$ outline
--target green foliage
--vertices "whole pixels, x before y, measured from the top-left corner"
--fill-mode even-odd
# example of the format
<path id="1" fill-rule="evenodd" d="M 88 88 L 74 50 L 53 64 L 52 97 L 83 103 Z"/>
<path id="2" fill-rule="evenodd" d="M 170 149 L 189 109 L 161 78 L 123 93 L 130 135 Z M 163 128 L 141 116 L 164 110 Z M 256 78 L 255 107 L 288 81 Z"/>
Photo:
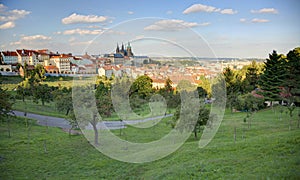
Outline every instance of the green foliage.
<path id="1" fill-rule="evenodd" d="M 132 94 L 136 94 L 143 99 L 148 99 L 152 94 L 154 92 L 152 86 L 152 79 L 149 77 L 145 75 L 141 75 L 143 76 L 140 76 L 134 81 L 130 90 L 130 97 Z"/>
<path id="2" fill-rule="evenodd" d="M 189 106 L 189 107 L 178 106 L 171 120 L 168 121 L 168 124 L 170 124 L 172 128 L 176 128 L 174 127 L 178 124 L 179 118 L 180 120 L 181 125 L 179 125 L 179 128 L 186 127 L 191 130 L 194 134 L 195 139 L 196 138 L 198 137 L 198 133 L 201 132 L 201 128 L 206 125 L 209 119 L 210 113 L 209 109 L 205 108 L 204 106 L 199 104 L 197 107 L 193 107 Z M 198 108 L 199 110 L 197 111 L 198 115 L 198 118 L 196 122 L 192 124 L 191 123 L 188 116 L 194 116 L 192 109 L 194 108 Z M 187 93 L 185 91 L 181 93 Z"/>
<path id="3" fill-rule="evenodd" d="M 250 92 L 256 89 L 257 87 L 258 80 L 260 75 L 260 68 L 256 61 L 252 61 L 252 63 L 248 66 L 247 67 L 244 81 L 243 82 L 244 91 L 246 92 Z"/>
<path id="4" fill-rule="evenodd" d="M 211 84 L 210 80 L 206 78 L 206 77 L 202 75 L 201 77 L 200 75 L 200 79 L 201 83 L 198 85 L 201 87 L 205 90 L 207 96 L 210 97 L 211 97 Z M 202 97 L 201 95 L 200 97 Z"/>
<path id="5" fill-rule="evenodd" d="M 0 119 L 7 116 L 8 114 L 12 112 L 13 99 L 9 93 L 5 90 L 0 87 L 0 98 L 1 96 L 0 101 Z"/>
<path id="6" fill-rule="evenodd" d="M 111 94 L 110 87 L 111 85 L 108 86 L 103 83 L 105 82 L 101 82 L 97 85 L 95 94 L 96 100 L 96 104 L 98 109 L 98 113 L 99 111 L 100 115 L 103 115 L 107 117 L 110 117 L 113 110 L 113 107 L 111 98 Z"/>
<path id="7" fill-rule="evenodd" d="M 32 87 L 33 99 L 34 102 L 38 104 L 39 100 L 41 101 L 43 106 L 46 104 L 44 103 L 48 103 L 53 100 L 52 91 L 51 87 L 50 87 L 46 84 L 36 84 L 36 85 Z"/>
<path id="8" fill-rule="evenodd" d="M 55 104 L 56 109 L 61 112 L 65 112 L 65 115 L 69 115 L 70 112 L 73 111 L 72 94 L 72 90 L 73 89 L 64 87 L 65 88 L 61 88 L 57 89 L 54 91 L 52 93 Z"/>
<path id="9" fill-rule="evenodd" d="M 263 98 L 259 98 L 254 96 L 250 93 L 246 93 L 248 94 L 240 95 L 238 96 L 238 100 L 236 104 L 233 106 L 238 110 L 242 111 L 253 112 L 259 110 L 265 107 L 264 104 L 264 100 Z"/>
<path id="10" fill-rule="evenodd" d="M 262 91 L 262 95 L 264 96 L 266 100 L 271 101 L 281 100 L 280 94 L 281 90 L 280 87 L 283 83 L 284 77 L 285 77 L 287 72 L 286 73 L 285 66 L 286 60 L 283 55 L 277 54 L 278 53 L 274 50 L 271 55 L 269 53 L 269 57 L 265 63 L 265 68 L 263 74 L 261 75 L 258 83 Z"/>
<path id="11" fill-rule="evenodd" d="M 289 75 L 285 76 L 283 85 L 286 91 L 286 92 L 287 93 L 283 94 L 286 98 L 290 98 L 290 97 L 294 100 L 292 101 L 300 102 L 300 47 L 298 47 L 288 52 L 287 56 L 286 69 Z M 292 103 L 291 101 L 290 105 Z"/>

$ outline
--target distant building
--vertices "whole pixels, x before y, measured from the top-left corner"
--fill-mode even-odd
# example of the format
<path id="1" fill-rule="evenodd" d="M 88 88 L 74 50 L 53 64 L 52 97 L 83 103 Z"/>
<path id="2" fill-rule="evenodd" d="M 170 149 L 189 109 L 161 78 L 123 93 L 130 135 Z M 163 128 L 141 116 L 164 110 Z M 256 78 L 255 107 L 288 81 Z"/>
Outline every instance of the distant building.
<path id="1" fill-rule="evenodd" d="M 59 69 L 59 73 L 69 73 L 71 70 L 71 59 L 73 59 L 73 56 L 68 55 L 64 54 L 60 54 L 62 55 L 57 55 L 51 56 L 50 60 L 50 64 L 48 65 L 54 65 Z"/>
<path id="2" fill-rule="evenodd" d="M 18 63 L 18 53 L 17 55 L 16 51 L 2 51 L 1 54 L 2 60 L 4 64 L 14 64 Z"/>
<path id="3" fill-rule="evenodd" d="M 120 54 L 124 56 L 131 57 L 135 56 L 134 55 L 132 51 L 132 49 L 130 44 L 129 41 L 127 47 L 125 50 L 124 45 L 122 42 L 121 48 L 120 50 L 118 43 L 117 46 L 115 54 Z"/>

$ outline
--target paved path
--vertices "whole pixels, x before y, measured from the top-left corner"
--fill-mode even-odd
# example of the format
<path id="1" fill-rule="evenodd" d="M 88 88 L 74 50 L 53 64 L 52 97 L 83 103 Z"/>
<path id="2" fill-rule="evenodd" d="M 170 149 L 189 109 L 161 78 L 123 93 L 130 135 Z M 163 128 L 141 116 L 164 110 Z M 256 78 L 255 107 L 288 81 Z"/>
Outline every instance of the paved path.
<path id="1" fill-rule="evenodd" d="M 60 118 L 56 117 L 41 115 L 30 113 L 26 113 L 26 117 L 31 119 L 35 119 L 39 125 L 46 126 L 58 127 L 65 128 L 71 128 L 68 121 L 64 118 Z M 113 129 L 117 129 L 126 128 L 126 124 L 137 124 L 143 122 L 151 121 L 165 117 L 169 117 L 174 115 L 172 114 L 168 114 L 165 116 L 159 116 L 147 118 L 139 120 L 116 121 L 103 121 L 98 123 L 97 127 L 101 129 L 106 129 L 104 128 Z M 24 112 L 18 111 L 13 111 L 16 116 L 25 117 L 25 116 Z"/>

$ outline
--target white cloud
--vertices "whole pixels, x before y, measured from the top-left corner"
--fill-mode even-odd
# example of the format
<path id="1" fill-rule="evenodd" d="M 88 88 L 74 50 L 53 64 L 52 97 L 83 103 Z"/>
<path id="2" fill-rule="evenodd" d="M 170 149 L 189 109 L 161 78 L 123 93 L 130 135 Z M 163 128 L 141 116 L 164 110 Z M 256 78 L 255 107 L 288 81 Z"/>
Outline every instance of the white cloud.
<path id="1" fill-rule="evenodd" d="M 15 27 L 15 23 L 12 21 L 7 22 L 5 23 L 0 25 L 0 29 L 7 29 L 14 28 Z"/>
<path id="2" fill-rule="evenodd" d="M 183 14 L 186 14 L 198 12 L 219 12 L 221 9 L 211 6 L 209 6 L 201 4 L 194 4 L 183 11 Z"/>
<path id="3" fill-rule="evenodd" d="M 102 30 L 92 30 L 82 29 L 76 28 L 78 29 L 74 29 L 66 30 L 62 33 L 65 35 L 72 35 L 76 34 L 83 35 L 95 35 L 99 34 L 103 32 Z"/>
<path id="4" fill-rule="evenodd" d="M 87 28 L 94 29 L 99 29 L 100 27 L 101 26 L 93 25 L 89 25 L 91 26 L 87 26 Z"/>
<path id="5" fill-rule="evenodd" d="M 222 14 L 235 14 L 238 12 L 233 10 L 233 9 L 224 9 L 219 12 Z"/>
<path id="6" fill-rule="evenodd" d="M 101 23 L 107 21 L 109 18 L 106 16 L 89 15 L 81 15 L 74 13 L 69 16 L 62 19 L 62 23 L 64 24 L 68 24 L 83 23 Z"/>
<path id="7" fill-rule="evenodd" d="M 270 21 L 267 19 L 261 19 L 255 18 L 251 20 L 251 22 L 256 23 L 265 23 Z"/>
<path id="8" fill-rule="evenodd" d="M 128 11 L 129 16 L 130 15 L 134 14 L 134 12 L 132 11 Z"/>
<path id="9" fill-rule="evenodd" d="M 243 23 L 247 21 L 245 18 L 241 18 L 240 21 L 240 22 L 244 22 Z"/>
<path id="10" fill-rule="evenodd" d="M 191 28 L 200 25 L 194 22 L 186 22 L 182 20 L 172 19 L 170 20 L 162 20 L 155 22 L 155 23 L 144 28 L 144 30 L 151 31 L 176 31 L 188 28 Z"/>
<path id="11" fill-rule="evenodd" d="M 251 10 L 251 13 L 264 13 L 277 14 L 278 12 L 276 9 L 272 8 L 261 8 L 263 9 L 255 10 Z"/>
<path id="12" fill-rule="evenodd" d="M 199 26 L 207 26 L 211 24 L 210 22 L 206 22 L 199 24 Z"/>
<path id="13" fill-rule="evenodd" d="M 23 46 L 32 45 L 44 44 L 46 41 L 46 44 L 49 40 L 53 39 L 51 37 L 42 35 L 34 35 L 30 36 L 25 36 L 21 37 L 21 39 L 20 40 L 15 42 L 11 42 L 10 45 L 19 45 Z"/>
<path id="14" fill-rule="evenodd" d="M 202 4 L 194 4 L 183 11 L 183 14 L 187 14 L 199 12 L 205 12 L 209 13 L 218 12 L 222 14 L 235 14 L 238 12 L 232 9 L 223 9 L 212 6 L 210 6 Z"/>
<path id="15" fill-rule="evenodd" d="M 31 13 L 30 11 L 14 9 L 14 10 L 7 11 L 7 7 L 5 5 L 1 4 L 0 5 L 0 20 L 1 22 L 5 22 L 4 24 L 0 25 L 0 29 L 7 29 L 15 27 L 15 21 L 19 19 L 23 18 L 27 15 Z"/>
<path id="16" fill-rule="evenodd" d="M 25 36 L 20 39 L 26 41 L 41 40 L 49 40 L 53 38 L 47 36 L 41 35 L 33 35 L 31 36 Z"/>

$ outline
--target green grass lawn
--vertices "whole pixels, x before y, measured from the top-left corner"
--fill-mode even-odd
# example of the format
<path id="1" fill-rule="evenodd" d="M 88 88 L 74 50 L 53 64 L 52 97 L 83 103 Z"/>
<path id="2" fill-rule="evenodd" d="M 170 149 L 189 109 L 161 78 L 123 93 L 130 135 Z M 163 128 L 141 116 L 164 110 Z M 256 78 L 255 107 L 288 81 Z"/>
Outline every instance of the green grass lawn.
<path id="1" fill-rule="evenodd" d="M 299 109 L 295 109 L 292 124 L 293 129 L 289 130 L 288 116 L 284 113 L 280 120 L 278 111 L 276 114 L 270 109 L 255 113 L 251 122 L 252 127 L 248 128 L 248 122 L 242 122 L 247 113 L 227 113 L 216 135 L 209 145 L 202 149 L 198 149 L 198 141 L 192 136 L 177 151 L 162 159 L 152 162 L 140 164 L 134 164 L 117 161 L 105 156 L 90 145 L 82 135 L 70 135 L 58 128 L 49 128 L 32 124 L 29 133 L 29 137 L 23 118 L 12 118 L 10 123 L 11 137 L 8 138 L 7 123 L 2 121 L 0 125 L 0 179 L 300 179 L 300 130 L 297 126 L 297 114 Z M 121 136 L 119 130 L 112 131 L 117 135 L 132 142 L 149 142 L 158 139 L 168 133 L 171 128 L 166 125 L 167 117 L 154 127 L 146 129 L 138 129 L 131 127 L 122 130 Z M 233 137 L 234 128 L 236 128 L 236 143 Z"/>
<path id="2" fill-rule="evenodd" d="M 65 118 L 66 116 L 63 112 L 59 112 L 55 107 L 55 103 L 53 102 L 47 103 L 46 102 L 44 106 L 42 106 L 40 101 L 38 105 L 31 100 L 26 99 L 24 103 L 22 100 L 16 100 L 13 106 L 13 109 L 16 110 L 24 112 L 34 113 L 37 114 L 50 116 L 57 117 Z"/>

